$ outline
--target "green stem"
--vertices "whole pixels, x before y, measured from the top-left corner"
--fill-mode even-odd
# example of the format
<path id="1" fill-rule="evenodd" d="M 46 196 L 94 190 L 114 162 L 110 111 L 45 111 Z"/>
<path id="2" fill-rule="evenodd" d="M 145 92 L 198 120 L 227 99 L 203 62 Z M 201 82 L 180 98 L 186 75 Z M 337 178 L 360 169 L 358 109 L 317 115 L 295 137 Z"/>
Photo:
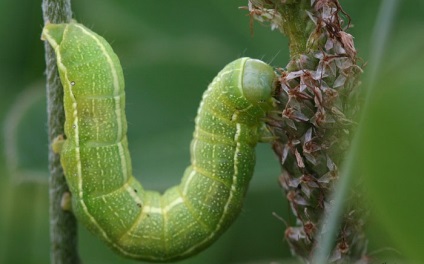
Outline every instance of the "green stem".
<path id="1" fill-rule="evenodd" d="M 64 193 L 69 191 L 60 163 L 59 155 L 55 154 L 50 147 L 49 152 L 49 161 L 50 179 L 49 183 L 50 201 L 50 229 L 51 251 L 51 263 L 69 264 L 80 263 L 80 260 L 77 249 L 77 223 L 75 217 L 71 212 L 63 210 L 61 206 L 61 200 Z M 63 126 L 65 119 L 63 104 L 63 89 L 59 78 L 54 51 L 46 41 L 45 46 L 46 72 L 46 82 L 49 140 L 50 144 L 59 135 L 64 135 L 64 130 Z M 70 22 L 72 15 L 70 0 L 43 0 L 42 6 L 44 22 L 59 23 Z"/>
<path id="2" fill-rule="evenodd" d="M 307 11 L 311 9 L 310 0 L 294 0 L 281 6 L 279 12 L 283 18 L 283 22 L 281 25 L 290 42 L 289 48 L 290 50 L 290 57 L 293 59 L 297 58 L 299 55 L 307 53 L 307 42 L 310 32 L 308 25 L 311 22 L 307 15 Z"/>

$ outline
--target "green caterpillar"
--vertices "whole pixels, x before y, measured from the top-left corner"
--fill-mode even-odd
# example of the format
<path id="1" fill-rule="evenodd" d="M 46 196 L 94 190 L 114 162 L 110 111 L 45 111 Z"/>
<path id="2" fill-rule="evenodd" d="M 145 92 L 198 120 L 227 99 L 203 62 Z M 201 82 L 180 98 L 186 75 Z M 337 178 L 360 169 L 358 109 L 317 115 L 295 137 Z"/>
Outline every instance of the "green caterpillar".
<path id="1" fill-rule="evenodd" d="M 127 138 L 127 123 L 125 115 L 125 103 L 124 80 L 119 60 L 108 43 L 100 36 L 78 23 L 72 22 L 67 24 L 48 24 L 43 28 L 42 39 L 47 40 L 55 50 L 60 77 L 64 88 L 64 104 L 66 117 L 65 128 L 66 139 L 61 149 L 61 162 L 72 196 L 72 209 L 79 221 L 116 251 L 126 257 L 151 261 L 172 261 L 190 256 L 207 247 L 221 235 L 236 218 L 242 207 L 242 202 L 254 170 L 255 156 L 254 149 L 261 136 L 265 115 L 272 107 L 272 94 L 276 74 L 270 66 L 261 61 L 248 58 L 240 58 L 230 63 L 216 76 L 203 96 L 195 122 L 194 138 L 191 143 L 191 165 L 186 169 L 180 184 L 170 188 L 163 194 L 145 190 L 133 176 Z"/>

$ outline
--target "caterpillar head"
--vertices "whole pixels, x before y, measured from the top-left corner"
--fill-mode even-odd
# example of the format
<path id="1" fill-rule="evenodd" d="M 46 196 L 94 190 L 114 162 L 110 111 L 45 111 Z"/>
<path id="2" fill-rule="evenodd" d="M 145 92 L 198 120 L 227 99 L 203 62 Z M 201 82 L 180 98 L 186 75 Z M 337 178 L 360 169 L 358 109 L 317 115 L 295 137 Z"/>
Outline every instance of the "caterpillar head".
<path id="1" fill-rule="evenodd" d="M 275 85 L 276 75 L 272 67 L 265 63 L 259 60 L 249 58 L 245 63 L 242 78 L 242 92 L 246 99 L 254 105 L 257 105 L 265 110 L 269 109 L 272 104 L 272 93 Z"/>

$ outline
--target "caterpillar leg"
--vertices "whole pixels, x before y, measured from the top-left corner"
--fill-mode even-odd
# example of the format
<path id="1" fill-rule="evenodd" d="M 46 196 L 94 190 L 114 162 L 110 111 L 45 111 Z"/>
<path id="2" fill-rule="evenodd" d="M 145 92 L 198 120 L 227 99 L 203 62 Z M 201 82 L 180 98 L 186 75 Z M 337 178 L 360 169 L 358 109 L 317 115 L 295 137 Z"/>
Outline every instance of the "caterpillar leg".
<path id="1" fill-rule="evenodd" d="M 63 148 L 63 146 L 66 140 L 63 135 L 60 135 L 55 138 L 54 138 L 52 143 L 51 144 L 52 149 L 55 154 L 60 154 Z"/>
<path id="2" fill-rule="evenodd" d="M 259 142 L 264 143 L 268 143 L 273 142 L 276 138 L 276 137 L 268 127 L 265 123 L 260 127 L 259 134 L 260 134 L 259 138 Z"/>
<path id="3" fill-rule="evenodd" d="M 70 192 L 66 192 L 64 193 L 63 193 L 61 201 L 61 206 L 64 211 L 72 211 L 72 201 L 71 194 Z"/>

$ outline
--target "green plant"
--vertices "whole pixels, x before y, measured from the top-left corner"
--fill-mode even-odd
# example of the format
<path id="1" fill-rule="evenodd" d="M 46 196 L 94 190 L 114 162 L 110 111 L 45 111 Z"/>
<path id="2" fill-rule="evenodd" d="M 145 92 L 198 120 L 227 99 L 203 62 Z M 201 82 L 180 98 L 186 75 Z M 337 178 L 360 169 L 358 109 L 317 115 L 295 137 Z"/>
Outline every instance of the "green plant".
<path id="1" fill-rule="evenodd" d="M 352 36 L 345 31 L 349 29 L 351 19 L 337 0 L 323 0 L 311 1 L 301 0 L 283 1 L 272 1 L 250 0 L 247 8 L 253 18 L 278 30 L 289 38 L 290 61 L 285 68 L 281 68 L 279 78 L 281 88 L 276 97 L 279 109 L 268 116 L 270 125 L 277 137 L 272 146 L 281 162 L 282 172 L 280 183 L 285 190 L 293 212 L 297 219 L 294 226 L 287 227 L 285 237 L 291 248 L 292 253 L 309 262 L 313 251 L 322 246 L 318 241 L 328 227 L 320 228 L 325 222 L 327 213 L 332 210 L 332 194 L 340 175 L 340 168 L 351 145 L 352 137 L 360 107 L 358 84 L 362 69 L 357 63 L 357 54 Z M 342 227 L 332 240 L 335 241 L 332 252 L 327 261 L 337 263 L 348 263 L 359 260 L 366 254 L 366 238 L 364 232 L 364 213 L 358 205 L 361 195 L 358 190 L 350 193 L 350 199 L 342 217 Z"/>

